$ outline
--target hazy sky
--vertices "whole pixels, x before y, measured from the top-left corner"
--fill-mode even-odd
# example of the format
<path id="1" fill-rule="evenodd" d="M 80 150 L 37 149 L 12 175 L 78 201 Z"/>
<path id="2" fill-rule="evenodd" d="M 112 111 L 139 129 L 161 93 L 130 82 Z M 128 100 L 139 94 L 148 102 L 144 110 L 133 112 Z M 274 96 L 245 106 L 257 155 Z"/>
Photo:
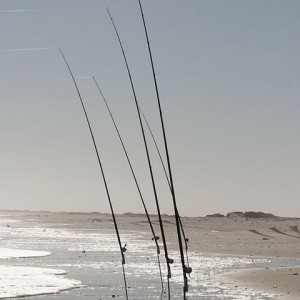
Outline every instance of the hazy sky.
<path id="1" fill-rule="evenodd" d="M 287 216 L 300 216 L 300 83 L 300 2 L 289 0 L 282 1 L 198 0 L 181 1 L 177 0 L 143 0 L 143 5 L 155 62 L 168 138 L 178 204 L 181 215 L 196 216 L 219 212 L 256 210 Z M 156 212 L 143 143 L 131 89 L 120 49 L 105 7 L 110 7 L 124 45 L 140 104 L 147 116 L 162 150 L 163 146 L 157 107 L 142 22 L 137 0 L 52 0 L 0 0 L 0 104 L 0 209 L 11 209 L 83 211 L 110 212 L 92 143 L 76 91 L 61 57 L 56 49 L 35 51 L 1 51 L 21 48 L 62 47 L 76 77 L 95 76 L 111 106 L 130 156 L 150 212 Z M 93 126 L 116 212 L 144 212 L 121 147 L 104 105 L 90 78 L 77 78 Z M 153 143 L 149 140 L 153 168 L 155 172 L 162 212 L 172 214 L 173 208 L 167 185 Z"/>

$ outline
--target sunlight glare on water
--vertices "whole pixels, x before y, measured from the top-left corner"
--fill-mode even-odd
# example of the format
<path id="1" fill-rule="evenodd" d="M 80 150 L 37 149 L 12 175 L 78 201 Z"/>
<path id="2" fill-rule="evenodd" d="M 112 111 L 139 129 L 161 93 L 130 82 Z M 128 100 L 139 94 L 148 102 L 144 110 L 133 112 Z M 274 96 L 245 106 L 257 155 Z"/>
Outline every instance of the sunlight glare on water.
<path id="1" fill-rule="evenodd" d="M 51 251 L 51 256 L 22 259 L 6 260 L 0 261 L 2 267 L 25 267 L 36 268 L 55 269 L 62 269 L 67 271 L 66 278 L 78 283 L 79 281 L 85 286 L 57 294 L 35 298 L 39 299 L 59 299 L 70 300 L 76 297 L 81 298 L 91 296 L 96 296 L 102 299 L 108 299 L 114 296 L 121 298 L 125 298 L 121 259 L 115 233 L 111 230 L 89 229 L 71 229 L 59 227 L 54 224 L 50 226 L 27 222 L 10 222 L 0 222 L 1 231 L 0 238 L 2 238 L 1 245 L 6 248 L 15 249 L 29 249 L 37 251 Z M 189 279 L 189 288 L 188 299 L 225 299 L 250 300 L 273 299 L 272 295 L 257 292 L 239 287 L 232 288 L 220 274 L 232 270 L 270 263 L 267 259 L 202 254 L 195 252 L 189 252 L 189 261 L 194 270 Z M 121 240 L 127 244 L 126 261 L 125 267 L 129 289 L 129 295 L 135 299 L 167 299 L 166 293 L 161 294 L 161 286 L 156 251 L 153 242 L 140 232 L 128 231 L 121 231 Z M 172 277 L 170 281 L 171 287 L 172 299 L 182 299 L 182 273 L 179 253 L 170 251 L 170 255 L 175 261 L 172 267 Z M 164 255 L 160 255 L 164 283 L 166 289 L 166 269 Z"/>

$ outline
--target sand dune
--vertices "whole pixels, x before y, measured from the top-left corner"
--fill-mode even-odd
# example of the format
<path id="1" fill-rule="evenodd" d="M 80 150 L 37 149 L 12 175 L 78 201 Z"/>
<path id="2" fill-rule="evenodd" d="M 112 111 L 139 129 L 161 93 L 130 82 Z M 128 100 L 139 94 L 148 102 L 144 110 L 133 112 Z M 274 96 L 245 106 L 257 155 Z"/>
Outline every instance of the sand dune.
<path id="1" fill-rule="evenodd" d="M 270 229 L 277 233 L 292 237 L 296 238 L 300 238 L 299 236 L 292 235 L 281 231 L 275 227 L 274 227 L 270 228 Z"/>

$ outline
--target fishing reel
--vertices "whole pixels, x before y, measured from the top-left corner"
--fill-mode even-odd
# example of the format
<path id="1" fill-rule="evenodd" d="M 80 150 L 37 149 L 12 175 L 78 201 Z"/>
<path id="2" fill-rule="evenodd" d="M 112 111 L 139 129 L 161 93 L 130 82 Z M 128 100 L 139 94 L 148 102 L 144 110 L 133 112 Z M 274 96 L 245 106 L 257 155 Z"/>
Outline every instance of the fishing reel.
<path id="1" fill-rule="evenodd" d="M 173 264 L 174 262 L 174 260 L 168 257 L 167 260 L 167 261 L 169 264 Z"/>
<path id="2" fill-rule="evenodd" d="M 190 274 L 192 272 L 192 268 L 188 266 L 189 267 L 185 266 L 184 267 L 184 271 L 186 274 Z"/>
<path id="3" fill-rule="evenodd" d="M 127 250 L 126 245 L 128 244 L 126 244 L 122 247 L 121 248 L 122 253 L 125 253 Z"/>

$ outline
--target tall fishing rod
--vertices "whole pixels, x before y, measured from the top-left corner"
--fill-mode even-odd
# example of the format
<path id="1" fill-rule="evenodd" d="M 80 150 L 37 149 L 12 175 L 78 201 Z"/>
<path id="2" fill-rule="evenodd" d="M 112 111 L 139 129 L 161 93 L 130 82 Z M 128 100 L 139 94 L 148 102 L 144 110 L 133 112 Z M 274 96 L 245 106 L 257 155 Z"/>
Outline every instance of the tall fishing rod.
<path id="1" fill-rule="evenodd" d="M 175 213 L 176 224 L 178 239 L 180 253 L 183 275 L 184 281 L 184 285 L 183 289 L 184 299 L 186 299 L 186 294 L 188 291 L 188 283 L 187 274 L 191 273 L 192 269 L 185 265 L 185 261 L 183 248 L 182 239 L 180 231 L 180 226 L 179 215 L 177 207 L 175 192 L 174 187 L 171 167 L 169 154 L 167 142 L 165 129 L 160 100 L 154 65 L 152 55 L 148 34 L 143 11 L 141 3 L 141 0 L 139 0 L 139 4 L 142 18 L 147 42 L 148 50 L 149 55 L 150 59 L 156 94 L 160 117 L 163 136 L 167 161 L 169 176 L 171 187 L 171 192 L 173 200 L 173 204 Z"/>
<path id="2" fill-rule="evenodd" d="M 146 205 L 137 179 L 131 162 L 128 153 L 121 135 L 117 125 L 114 117 L 108 104 L 106 99 L 103 94 L 102 91 L 99 86 L 98 83 L 94 77 L 92 77 L 93 80 L 97 88 L 100 93 L 102 98 L 109 113 L 111 119 L 113 123 L 118 136 L 123 149 L 125 155 L 132 174 L 143 206 L 153 237 L 152 240 L 154 240 L 155 244 L 156 244 L 157 256 L 159 268 L 162 290 L 164 289 L 164 285 L 163 284 L 161 267 L 160 258 L 160 248 L 158 244 L 159 236 L 156 236 Z"/>
<path id="3" fill-rule="evenodd" d="M 163 159 L 157 143 L 155 137 L 148 121 L 144 113 L 140 107 L 140 111 L 146 124 L 151 136 L 160 159 L 161 164 L 163 168 L 166 179 L 171 192 L 172 192 L 171 187 L 171 185 Z M 187 266 L 189 267 L 188 248 L 188 242 L 189 240 L 185 235 L 184 227 L 183 226 L 180 215 L 178 213 L 179 218 L 180 226 L 182 234 L 184 238 L 185 245 L 185 249 L 187 262 Z"/>
<path id="4" fill-rule="evenodd" d="M 67 61 L 65 56 L 60 48 L 59 49 L 59 50 L 66 65 L 72 78 L 74 84 L 83 110 L 85 115 L 86 121 L 89 128 L 90 134 L 92 139 L 98 162 L 102 176 L 109 204 L 112 215 L 114 225 L 117 237 L 121 255 L 122 259 L 122 265 L 124 282 L 126 295 L 126 299 L 128 300 L 128 295 L 126 277 L 124 265 L 125 265 L 125 256 L 124 254 L 127 249 L 126 248 L 126 244 L 122 246 L 119 232 L 111 199 L 104 171 L 101 161 L 99 153 L 94 136 L 90 122 L 87 113 L 86 109 L 84 104 L 77 84 L 70 67 Z"/>
<path id="5" fill-rule="evenodd" d="M 161 216 L 159 203 L 156 188 L 150 157 L 146 139 L 145 135 L 142 121 L 141 117 L 137 98 L 132 78 L 131 74 L 125 53 L 119 34 L 113 19 L 108 9 L 107 10 L 117 36 L 119 43 L 123 56 L 126 67 L 130 82 L 131 86 L 138 115 L 141 130 L 142 134 L 149 168 L 152 184 L 155 200 L 161 232 L 164 249 L 167 268 L 168 274 L 167 278 L 168 290 L 168 296 L 169 300 L 170 300 L 170 287 L 171 269 L 170 265 L 175 261 L 173 259 L 169 258 L 168 253 L 167 245 L 164 231 L 163 224 Z"/>

